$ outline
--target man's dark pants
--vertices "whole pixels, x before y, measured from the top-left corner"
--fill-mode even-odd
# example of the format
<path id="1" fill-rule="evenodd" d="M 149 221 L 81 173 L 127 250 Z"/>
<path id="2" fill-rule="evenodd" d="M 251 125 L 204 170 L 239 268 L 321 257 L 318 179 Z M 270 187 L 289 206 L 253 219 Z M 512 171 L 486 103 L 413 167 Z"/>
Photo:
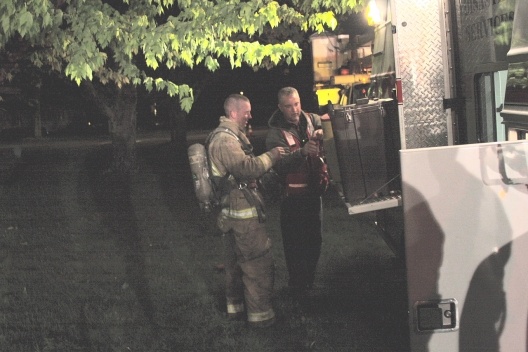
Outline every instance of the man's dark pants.
<path id="1" fill-rule="evenodd" d="M 292 289 L 301 290 L 311 288 L 314 282 L 317 264 L 320 256 L 322 240 L 322 198 L 316 195 L 309 195 L 307 196 L 291 196 L 284 198 L 281 204 L 281 211 L 280 218 L 282 235 L 285 257 L 289 275 L 289 285 Z"/>

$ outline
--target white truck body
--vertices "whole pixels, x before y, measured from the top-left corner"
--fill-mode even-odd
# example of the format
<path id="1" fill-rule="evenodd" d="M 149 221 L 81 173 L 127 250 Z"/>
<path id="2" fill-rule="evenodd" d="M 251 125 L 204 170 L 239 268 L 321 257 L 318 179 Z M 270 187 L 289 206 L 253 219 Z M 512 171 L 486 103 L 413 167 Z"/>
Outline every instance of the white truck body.
<path id="1" fill-rule="evenodd" d="M 523 204 L 528 204 L 528 142 L 524 141 L 528 125 L 528 0 L 376 0 L 377 6 L 383 10 L 382 22 L 376 27 L 372 50 L 371 93 L 379 98 L 393 97 L 397 102 L 397 113 L 376 116 L 389 120 L 397 119 L 400 139 L 399 152 L 401 179 L 401 199 L 392 206 L 401 208 L 404 224 L 402 238 L 407 274 L 410 348 L 412 352 L 433 351 L 528 351 L 528 255 L 528 221 Z M 339 119 L 346 115 L 354 123 L 356 106 L 345 107 L 338 104 L 330 107 L 331 119 Z M 333 124 L 332 138 L 361 142 L 360 134 L 351 137 L 334 128 L 341 124 Z M 363 201 L 353 203 L 344 196 L 351 215 Z M 341 184 L 350 176 L 339 166 Z M 385 206 L 371 207 L 371 211 L 386 212 Z M 338 151 L 343 142 L 334 143 Z M 344 160 L 340 154 L 339 164 Z"/>
<path id="2" fill-rule="evenodd" d="M 405 254 L 407 277 L 410 342 L 411 351 L 528 351 L 528 280 L 526 275 L 528 243 L 528 220 L 522 207 L 528 200 L 527 142 L 500 142 L 508 139 L 516 140 L 525 125 L 512 126 L 499 113 L 508 105 L 505 101 L 509 63 L 516 60 L 508 57 L 515 17 L 528 8 L 527 1 L 432 1 L 394 0 L 392 4 L 397 85 L 401 134 L 401 164 Z M 528 26 L 524 20 L 519 31 L 528 32 Z M 522 120 L 522 114 L 514 113 L 515 121 Z"/>

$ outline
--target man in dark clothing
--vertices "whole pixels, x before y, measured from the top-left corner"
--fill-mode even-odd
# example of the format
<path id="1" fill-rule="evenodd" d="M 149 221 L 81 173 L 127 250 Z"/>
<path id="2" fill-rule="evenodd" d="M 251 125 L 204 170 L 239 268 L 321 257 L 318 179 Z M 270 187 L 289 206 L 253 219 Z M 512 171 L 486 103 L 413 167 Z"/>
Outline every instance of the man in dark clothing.
<path id="1" fill-rule="evenodd" d="M 321 126 L 321 116 L 304 112 L 301 107 L 300 98 L 297 89 L 290 87 L 284 87 L 278 93 L 278 110 L 273 113 L 268 124 L 270 129 L 266 138 L 266 148 L 269 150 L 277 146 L 290 148 L 290 154 L 278 161 L 275 168 L 281 179 L 284 190 L 280 213 L 280 222 L 286 262 L 289 275 L 289 286 L 296 293 L 302 293 L 311 288 L 314 282 L 317 263 L 320 255 L 322 240 L 322 200 L 320 194 L 309 187 L 309 167 L 307 159 L 319 155 L 319 144 L 323 137 L 323 132 Z"/>

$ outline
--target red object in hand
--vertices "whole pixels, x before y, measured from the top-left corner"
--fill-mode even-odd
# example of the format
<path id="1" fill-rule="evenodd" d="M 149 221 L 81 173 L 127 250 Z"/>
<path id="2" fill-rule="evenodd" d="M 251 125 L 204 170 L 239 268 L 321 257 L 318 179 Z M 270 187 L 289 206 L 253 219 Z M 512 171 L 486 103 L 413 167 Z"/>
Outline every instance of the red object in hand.
<path id="1" fill-rule="evenodd" d="M 319 150 L 317 155 L 308 157 L 309 174 L 309 184 L 313 191 L 320 195 L 324 194 L 326 191 L 330 182 L 330 177 L 328 171 L 328 167 L 322 156 L 324 154 L 322 148 L 322 144 L 317 139 L 318 150 Z"/>
<path id="2" fill-rule="evenodd" d="M 309 184 L 312 190 L 317 194 L 321 195 L 325 193 L 328 187 L 330 181 L 327 164 L 326 164 L 321 156 L 307 158 L 310 170 Z"/>

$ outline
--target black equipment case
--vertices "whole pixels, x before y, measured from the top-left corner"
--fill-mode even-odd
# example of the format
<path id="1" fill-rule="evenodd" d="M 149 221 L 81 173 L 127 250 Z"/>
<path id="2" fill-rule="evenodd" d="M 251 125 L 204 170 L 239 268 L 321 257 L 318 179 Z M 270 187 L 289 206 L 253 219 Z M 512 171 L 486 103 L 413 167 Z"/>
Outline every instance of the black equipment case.
<path id="1" fill-rule="evenodd" d="M 329 113 L 333 132 L 342 189 L 346 202 L 351 204 L 364 202 L 366 200 L 373 200 L 400 193 L 401 187 L 401 182 L 399 178 L 399 151 L 400 147 L 397 108 L 396 102 L 391 99 L 374 101 L 360 105 L 356 104 L 339 106 L 329 105 Z"/>

